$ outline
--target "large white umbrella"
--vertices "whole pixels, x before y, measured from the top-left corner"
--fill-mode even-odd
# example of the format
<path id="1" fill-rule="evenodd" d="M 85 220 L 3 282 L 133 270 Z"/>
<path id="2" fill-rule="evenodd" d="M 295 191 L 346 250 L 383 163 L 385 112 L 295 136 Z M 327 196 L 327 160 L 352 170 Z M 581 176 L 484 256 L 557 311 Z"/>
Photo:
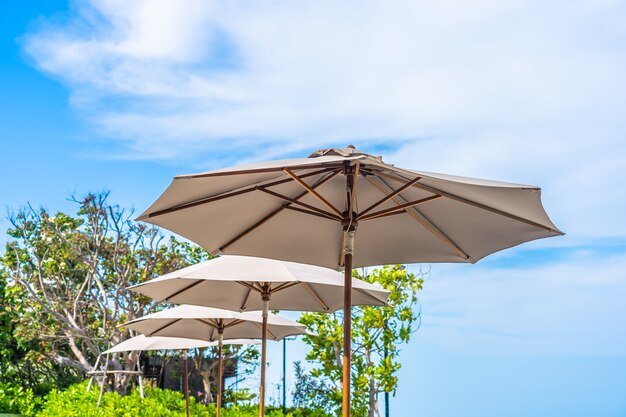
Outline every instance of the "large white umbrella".
<path id="1" fill-rule="evenodd" d="M 309 334 L 304 325 L 274 314 L 263 317 L 262 312 L 235 312 L 222 309 L 198 306 L 183 305 L 153 313 L 121 325 L 150 337 L 158 336 L 187 338 L 191 337 L 210 342 L 218 342 L 218 392 L 216 400 L 217 416 L 219 417 L 221 412 L 222 380 L 223 365 L 222 360 L 222 350 L 223 340 L 249 338 L 258 338 L 263 329 L 262 336 L 268 335 L 273 340 L 277 341 L 290 335 Z M 262 373 L 265 368 L 264 356 L 261 365 Z"/>
<path id="2" fill-rule="evenodd" d="M 306 158 L 267 162 L 175 177 L 168 189 L 138 219 L 164 227 L 197 243 L 213 254 L 217 253 L 259 256 L 345 269 L 343 389 L 343 416 L 349 416 L 350 381 L 351 275 L 352 267 L 397 263 L 434 262 L 474 262 L 494 252 L 533 240 L 562 234 L 549 218 L 541 204 L 539 187 L 403 169 L 384 162 L 382 158 L 366 154 L 350 146 L 344 149 L 327 149 L 318 151 Z"/>
<path id="3" fill-rule="evenodd" d="M 185 338 L 156 336 L 150 337 L 141 334 L 125 340 L 105 351 L 101 354 L 106 354 L 126 352 L 134 352 L 164 350 L 185 350 L 184 361 L 184 385 L 186 409 L 186 415 L 189 416 L 189 399 L 187 353 L 188 349 L 201 348 L 205 348 L 218 345 L 218 341 L 211 342 L 202 340 Z M 231 339 L 223 342 L 224 345 L 232 344 L 236 345 L 251 344 L 256 344 L 259 340 L 251 339 Z"/>
<path id="4" fill-rule="evenodd" d="M 242 310 L 263 310 L 263 318 L 267 317 L 271 298 L 271 307 L 280 310 L 315 311 L 334 311 L 343 307 L 344 301 L 343 287 L 344 283 L 343 274 L 328 268 L 291 262 L 254 257 L 224 255 L 220 257 L 170 273 L 129 288 L 160 301 L 178 304 L 190 304 Z M 390 291 L 355 278 L 352 283 L 352 305 L 385 305 Z M 260 414 L 264 413 L 265 370 L 262 366 L 260 386 Z M 262 330 L 262 363 L 266 360 L 265 330 Z"/>

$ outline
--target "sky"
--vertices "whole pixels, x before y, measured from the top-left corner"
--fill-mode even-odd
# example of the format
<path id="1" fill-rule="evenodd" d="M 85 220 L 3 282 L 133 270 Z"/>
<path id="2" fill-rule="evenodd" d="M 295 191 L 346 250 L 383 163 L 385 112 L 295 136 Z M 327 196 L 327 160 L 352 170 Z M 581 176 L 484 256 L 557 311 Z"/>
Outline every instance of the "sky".
<path id="1" fill-rule="evenodd" d="M 432 265 L 421 295 L 422 325 L 402 351 L 398 393 L 390 402 L 392 416 L 626 416 L 626 168 L 626 3 L 618 1 L 439 1 L 251 1 L 33 0 L 0 4 L 0 180 L 1 231 L 7 229 L 6 213 L 28 203 L 55 211 L 72 211 L 69 195 L 111 189 L 111 200 L 142 211 L 160 194 L 174 175 L 262 160 L 304 156 L 319 148 L 353 145 L 400 167 L 540 185 L 545 209 L 566 236 L 529 243 L 488 257 L 475 265 Z M 281 347 L 270 347 L 269 382 L 279 383 Z M 306 347 L 298 341 L 288 343 L 288 361 L 303 360 Z"/>

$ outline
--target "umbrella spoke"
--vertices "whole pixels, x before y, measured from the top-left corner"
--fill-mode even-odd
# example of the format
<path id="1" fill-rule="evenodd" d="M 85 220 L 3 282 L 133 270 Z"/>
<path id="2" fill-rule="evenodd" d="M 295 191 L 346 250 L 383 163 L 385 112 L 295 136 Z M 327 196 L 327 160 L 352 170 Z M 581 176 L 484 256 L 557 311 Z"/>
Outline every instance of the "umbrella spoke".
<path id="1" fill-rule="evenodd" d="M 269 220 L 273 217 L 278 214 L 284 209 L 290 206 L 293 203 L 287 203 L 273 211 L 251 226 L 222 246 L 216 252 L 220 253 L 227 249 L 230 246 Z M 339 171 L 335 170 L 325 177 L 321 179 L 315 184 L 310 188 L 314 189 L 322 185 L 337 175 Z M 308 194 L 306 190 L 297 196 L 293 199 L 298 200 Z"/>
<path id="2" fill-rule="evenodd" d="M 406 211 L 404 209 L 418 205 L 441 197 L 442 196 L 438 194 L 431 196 L 414 201 L 405 203 L 388 209 L 378 211 L 365 216 L 359 216 L 358 220 L 368 220 L 380 217 L 389 214 L 394 214 Z"/>
<path id="3" fill-rule="evenodd" d="M 305 282 L 301 282 L 304 287 L 309 293 L 320 305 L 326 311 L 330 310 L 328 306 L 321 298 L 309 284 Z"/>
<path id="4" fill-rule="evenodd" d="M 194 207 L 200 205 L 214 202 L 220 200 L 245 194 L 250 192 L 259 190 L 262 187 L 270 187 L 287 183 L 292 181 L 290 177 L 285 179 L 277 180 L 262 184 L 248 185 L 242 188 L 232 190 L 212 196 L 205 197 L 203 198 L 150 213 L 147 217 L 151 218 L 177 211 Z M 326 168 L 323 169 L 303 174 L 299 177 L 304 178 L 329 172 L 338 171 L 337 168 Z"/>
<path id="5" fill-rule="evenodd" d="M 263 187 L 259 187 L 259 191 L 267 193 L 273 196 L 287 201 L 293 204 L 299 205 L 313 211 L 318 213 L 328 218 L 333 218 L 337 220 L 341 220 L 341 217 L 337 216 L 333 214 L 313 206 L 291 198 L 267 189 Z M 285 207 L 288 208 L 293 208 L 291 207 Z M 307 211 L 301 210 L 305 212 Z"/>
<path id="6" fill-rule="evenodd" d="M 268 329 L 266 329 L 266 334 L 268 334 L 272 339 L 273 340 L 277 340 L 277 337 Z M 263 327 L 261 323 L 255 322 L 254 321 L 254 325 L 260 328 L 261 329 L 261 333 L 263 333 L 262 328 L 263 330 Z"/>
<path id="7" fill-rule="evenodd" d="M 273 294 L 285 289 L 289 288 L 293 286 L 301 284 L 301 282 L 286 282 L 282 284 L 273 289 L 271 289 L 271 293 Z"/>
<path id="8" fill-rule="evenodd" d="M 307 184 L 299 177 L 289 169 L 285 168 L 284 172 L 288 175 L 308 192 L 333 211 L 341 218 L 343 217 L 343 214 L 334 206 L 318 193 L 312 187 Z"/>
<path id="9" fill-rule="evenodd" d="M 493 207 L 462 197 L 456 195 L 421 183 L 416 183 L 412 186 L 420 189 L 449 198 L 450 199 L 488 211 L 532 226 L 537 227 L 557 235 L 562 235 L 563 233 L 541 224 L 533 221 Z M 403 179 L 403 177 L 396 177 L 379 171 L 378 175 L 392 179 L 397 181 Z"/>
<path id="10" fill-rule="evenodd" d="M 240 319 L 236 319 L 229 323 L 224 326 L 225 329 L 228 328 L 244 323 L 245 321 Z"/>
<path id="11" fill-rule="evenodd" d="M 199 284 L 203 282 L 202 280 L 199 280 L 175 292 L 164 299 L 164 300 L 169 302 L 169 300 L 185 292 Z"/>
<path id="12" fill-rule="evenodd" d="M 252 290 L 250 287 L 248 287 L 246 292 L 242 303 L 240 307 L 241 312 L 242 311 L 245 310 L 248 299 L 250 294 Z"/>
<path id="13" fill-rule="evenodd" d="M 333 221 L 339 220 L 335 217 L 333 217 L 318 213 L 319 212 L 310 211 L 303 209 L 291 206 L 286 206 L 283 208 L 301 213 L 318 217 Z"/>
<path id="14" fill-rule="evenodd" d="M 421 177 L 416 177 L 418 178 L 413 179 L 391 193 L 387 195 L 370 206 L 358 214 L 358 219 L 364 218 L 366 213 L 367 213 L 376 207 L 388 201 L 421 179 Z"/>
<path id="15" fill-rule="evenodd" d="M 258 292 L 262 292 L 252 284 L 249 283 L 244 281 L 235 281 L 239 284 L 251 290 L 257 291 Z"/>
<path id="16" fill-rule="evenodd" d="M 146 334 L 149 336 L 151 336 L 156 333 L 160 332 L 176 323 L 180 321 L 182 319 L 177 319 L 175 320 L 170 322 L 166 324 L 154 331 Z"/>
<path id="17" fill-rule="evenodd" d="M 445 244 L 467 260 L 471 260 L 470 256 L 466 253 L 453 241 L 418 210 L 414 207 L 408 207 L 402 210 L 404 210 L 414 219 L 418 222 L 432 234 Z M 381 193 L 386 194 L 390 193 L 389 189 L 392 189 L 381 177 L 375 177 L 384 185 L 381 185 L 371 179 L 371 177 L 366 177 L 369 183 L 375 186 Z M 398 205 L 400 205 L 407 200 L 400 196 L 396 196 L 391 199 Z"/>

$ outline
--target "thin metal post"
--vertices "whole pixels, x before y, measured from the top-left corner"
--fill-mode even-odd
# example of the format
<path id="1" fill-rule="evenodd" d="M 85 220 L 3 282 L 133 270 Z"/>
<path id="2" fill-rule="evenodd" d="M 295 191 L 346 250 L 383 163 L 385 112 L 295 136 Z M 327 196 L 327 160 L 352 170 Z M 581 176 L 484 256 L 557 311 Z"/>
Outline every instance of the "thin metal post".
<path id="1" fill-rule="evenodd" d="M 137 351 L 137 363 L 138 379 L 140 394 L 141 398 L 144 399 L 145 395 L 143 385 L 143 380 L 141 371 L 140 358 L 141 353 Z"/>
<path id="2" fill-rule="evenodd" d="M 218 391 L 216 405 L 216 416 L 220 417 L 221 413 L 222 400 L 223 390 L 223 355 L 222 351 L 223 341 L 223 329 L 219 328 L 218 331 Z"/>
<path id="3" fill-rule="evenodd" d="M 110 353 L 107 353 L 105 363 L 104 370 L 102 378 L 102 382 L 96 409 L 97 408 L 99 408 L 104 391 L 104 387 L 106 380 Z"/>
<path id="4" fill-rule="evenodd" d="M 264 417 L 265 391 L 266 357 L 266 347 L 267 325 L 269 306 L 269 294 L 263 294 L 263 302 L 262 325 L 262 341 L 261 364 L 261 377 L 260 386 L 259 409 L 259 417 Z"/>
<path id="5" fill-rule="evenodd" d="M 184 378 L 183 378 L 185 394 L 186 412 L 186 416 L 189 417 L 189 396 L 188 375 L 188 350 L 184 350 Z"/>
<path id="6" fill-rule="evenodd" d="M 101 354 L 99 354 L 95 363 L 93 370 L 96 371 L 97 371 L 101 358 Z M 94 378 L 94 375 L 92 374 L 89 379 L 89 381 L 87 387 L 86 392 L 89 392 Z"/>
<path id="7" fill-rule="evenodd" d="M 287 338 L 283 338 L 283 358 L 282 367 L 283 377 L 282 386 L 283 390 L 282 395 L 282 411 L 284 416 L 286 413 L 286 342 Z"/>
<path id="8" fill-rule="evenodd" d="M 385 391 L 384 395 L 385 401 L 385 417 L 389 417 L 390 409 L 389 400 L 390 396 L 388 391 Z M 384 349 L 384 356 L 386 362 L 388 355 L 388 353 L 387 344 L 383 341 Z M 384 324 L 385 330 L 386 331 L 387 329 L 387 322 L 386 320 Z"/>

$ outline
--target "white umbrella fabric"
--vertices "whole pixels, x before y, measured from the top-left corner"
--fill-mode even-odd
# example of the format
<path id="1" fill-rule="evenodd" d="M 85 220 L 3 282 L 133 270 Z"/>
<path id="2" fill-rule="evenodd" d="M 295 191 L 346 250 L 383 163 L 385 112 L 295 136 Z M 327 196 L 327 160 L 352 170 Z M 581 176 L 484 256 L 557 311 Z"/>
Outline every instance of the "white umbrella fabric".
<path id="1" fill-rule="evenodd" d="M 227 310 L 200 306 L 182 305 L 176 307 L 153 313 L 123 324 L 122 326 L 136 331 L 150 337 L 158 336 L 186 338 L 191 337 L 209 342 L 217 342 L 218 348 L 218 391 L 216 404 L 218 417 L 221 413 L 222 379 L 223 366 L 222 361 L 222 349 L 223 341 L 228 339 L 259 338 L 261 333 L 264 339 L 267 334 L 273 340 L 277 341 L 288 336 L 303 334 L 309 334 L 304 325 L 271 313 L 265 318 L 261 312 L 235 312 Z M 264 374 L 265 363 L 262 358 L 261 369 Z"/>
<path id="2" fill-rule="evenodd" d="M 315 152 L 308 158 L 273 161 L 175 177 L 170 186 L 138 219 L 166 228 L 197 243 L 213 254 L 232 254 L 264 257 L 345 269 L 344 306 L 343 416 L 350 416 L 350 383 L 351 273 L 353 267 L 398 263 L 435 262 L 462 262 L 473 263 L 494 252 L 529 241 L 563 234 L 550 220 L 541 203 L 539 187 L 433 173 L 399 168 L 349 146 L 344 149 L 326 149 Z"/>
<path id="3" fill-rule="evenodd" d="M 271 302 L 271 307 L 279 310 L 314 311 L 325 312 L 338 310 L 344 306 L 344 275 L 328 268 L 291 262 L 262 258 L 231 255 L 226 255 L 176 271 L 129 288 L 159 301 L 171 303 L 201 305 L 228 309 L 249 310 L 263 309 L 263 317 L 267 317 Z M 352 283 L 352 305 L 385 305 L 390 291 L 355 278 Z M 260 414 L 264 414 L 265 370 L 262 366 L 260 386 Z M 264 336 L 262 342 L 262 363 L 266 361 L 266 346 Z"/>
<path id="4" fill-rule="evenodd" d="M 219 342 L 211 342 L 195 339 L 156 336 L 150 337 L 141 334 L 125 340 L 105 351 L 101 354 L 106 354 L 126 352 L 162 350 L 185 350 L 184 363 L 184 385 L 186 409 L 186 415 L 189 416 L 189 401 L 187 351 L 190 349 L 216 346 Z M 224 345 L 231 344 L 237 345 L 250 344 L 257 344 L 259 340 L 251 339 L 233 339 L 222 342 Z"/>

